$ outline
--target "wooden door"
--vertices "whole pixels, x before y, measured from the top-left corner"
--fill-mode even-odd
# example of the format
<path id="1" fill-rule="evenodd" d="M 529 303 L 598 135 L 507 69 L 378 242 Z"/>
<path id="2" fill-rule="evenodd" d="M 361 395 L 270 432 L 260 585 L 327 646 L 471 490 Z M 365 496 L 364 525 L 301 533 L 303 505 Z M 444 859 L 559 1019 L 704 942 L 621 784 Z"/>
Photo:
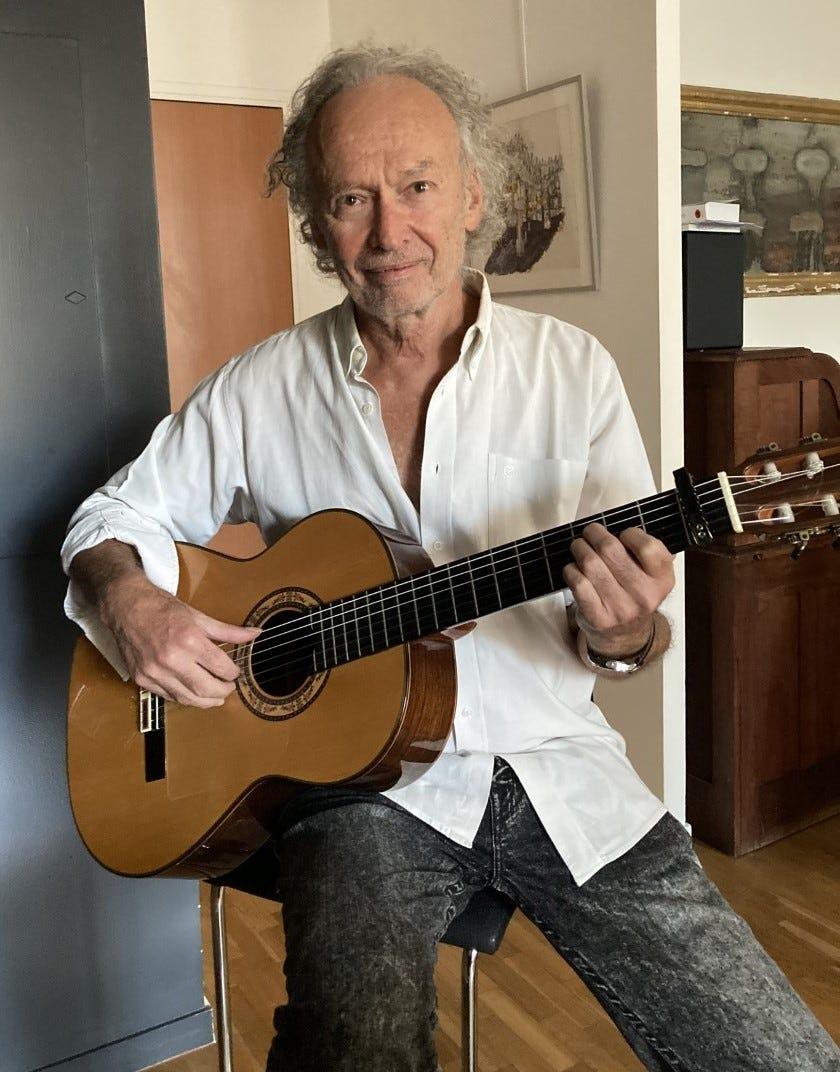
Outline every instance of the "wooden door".
<path id="1" fill-rule="evenodd" d="M 158 100 L 151 104 L 171 405 L 177 410 L 197 382 L 234 355 L 293 323 L 292 293 L 287 206 L 284 196 L 265 197 L 265 168 L 282 135 L 283 116 L 280 108 Z M 265 547 L 255 525 L 225 526 L 209 546 L 243 558 Z"/>

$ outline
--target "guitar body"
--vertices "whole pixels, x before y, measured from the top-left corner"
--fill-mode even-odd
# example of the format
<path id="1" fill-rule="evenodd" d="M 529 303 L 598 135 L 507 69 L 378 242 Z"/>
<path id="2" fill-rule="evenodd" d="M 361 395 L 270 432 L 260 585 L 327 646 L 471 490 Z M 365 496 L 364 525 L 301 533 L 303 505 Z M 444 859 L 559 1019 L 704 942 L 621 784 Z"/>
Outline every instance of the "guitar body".
<path id="1" fill-rule="evenodd" d="M 248 664 L 222 707 L 201 709 L 166 702 L 162 729 L 140 733 L 140 689 L 122 678 L 85 638 L 77 642 L 71 673 L 68 713 L 68 777 L 73 814 L 80 834 L 91 854 L 110 871 L 129 876 L 215 877 L 233 869 L 266 841 L 283 803 L 305 784 L 345 784 L 380 789 L 420 776 L 440 753 L 450 732 L 456 704 L 456 677 L 453 642 L 439 632 L 318 673 L 306 667 L 281 695 L 275 684 L 270 693 Z M 180 565 L 178 598 L 218 620 L 257 625 L 298 614 L 324 603 L 427 569 L 431 564 L 423 549 L 403 535 L 379 528 L 354 512 L 328 509 L 302 520 L 274 545 L 253 559 L 241 560 L 187 544 L 176 544 Z"/>

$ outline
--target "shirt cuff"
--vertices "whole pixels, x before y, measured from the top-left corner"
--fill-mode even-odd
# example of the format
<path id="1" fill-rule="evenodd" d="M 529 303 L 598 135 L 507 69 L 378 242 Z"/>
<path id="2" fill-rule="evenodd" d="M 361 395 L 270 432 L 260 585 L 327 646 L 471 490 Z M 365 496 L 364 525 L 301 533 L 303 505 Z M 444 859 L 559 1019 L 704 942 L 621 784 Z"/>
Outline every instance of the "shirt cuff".
<path id="1" fill-rule="evenodd" d="M 144 572 L 152 583 L 174 595 L 177 590 L 179 578 L 179 565 L 174 540 L 166 531 L 141 519 L 99 518 L 77 524 L 65 540 L 61 553 L 62 564 L 66 574 L 75 555 L 108 539 L 114 539 L 133 546 L 139 555 Z M 102 621 L 96 609 L 85 597 L 79 585 L 71 579 L 65 596 L 64 607 L 66 615 L 80 627 L 86 636 L 124 680 L 128 680 L 129 675 L 113 634 Z"/>

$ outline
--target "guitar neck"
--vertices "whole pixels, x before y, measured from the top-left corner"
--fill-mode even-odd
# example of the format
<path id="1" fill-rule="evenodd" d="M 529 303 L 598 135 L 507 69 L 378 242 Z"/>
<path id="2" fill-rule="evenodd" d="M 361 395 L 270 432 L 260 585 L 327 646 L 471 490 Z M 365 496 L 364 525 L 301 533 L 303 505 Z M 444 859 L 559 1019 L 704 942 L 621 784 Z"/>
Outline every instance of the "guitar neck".
<path id="1" fill-rule="evenodd" d="M 320 671 L 381 651 L 558 591 L 566 587 L 562 569 L 573 560 L 571 544 L 591 522 L 599 522 L 615 535 L 635 525 L 662 541 L 673 554 L 730 529 L 729 516 L 718 479 L 701 483 L 695 494 L 687 482 L 672 490 L 491 548 L 328 604 L 312 614 L 313 667 Z"/>

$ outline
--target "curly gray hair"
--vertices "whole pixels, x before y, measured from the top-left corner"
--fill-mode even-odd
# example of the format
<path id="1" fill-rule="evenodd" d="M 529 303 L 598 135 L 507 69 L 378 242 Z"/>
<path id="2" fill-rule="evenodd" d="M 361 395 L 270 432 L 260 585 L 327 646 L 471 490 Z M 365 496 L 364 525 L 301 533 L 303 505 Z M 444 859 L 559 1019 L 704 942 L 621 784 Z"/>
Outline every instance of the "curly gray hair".
<path id="1" fill-rule="evenodd" d="M 437 94 L 452 114 L 460 135 L 462 163 L 467 169 L 475 169 L 484 195 L 482 218 L 478 228 L 467 236 L 466 247 L 468 253 L 477 246 L 495 239 L 505 229 L 501 201 L 505 172 L 505 156 L 499 139 L 491 126 L 490 110 L 474 82 L 431 50 L 412 52 L 405 49 L 364 44 L 351 49 L 339 49 L 328 55 L 295 92 L 282 142 L 268 164 L 268 196 L 282 185 L 287 187 L 291 209 L 298 218 L 302 240 L 312 247 L 319 270 L 327 274 L 335 273 L 334 261 L 328 250 L 317 248 L 313 233 L 313 224 L 317 217 L 307 159 L 306 142 L 310 126 L 325 103 L 338 92 L 384 75 L 396 75 L 416 80 Z"/>

